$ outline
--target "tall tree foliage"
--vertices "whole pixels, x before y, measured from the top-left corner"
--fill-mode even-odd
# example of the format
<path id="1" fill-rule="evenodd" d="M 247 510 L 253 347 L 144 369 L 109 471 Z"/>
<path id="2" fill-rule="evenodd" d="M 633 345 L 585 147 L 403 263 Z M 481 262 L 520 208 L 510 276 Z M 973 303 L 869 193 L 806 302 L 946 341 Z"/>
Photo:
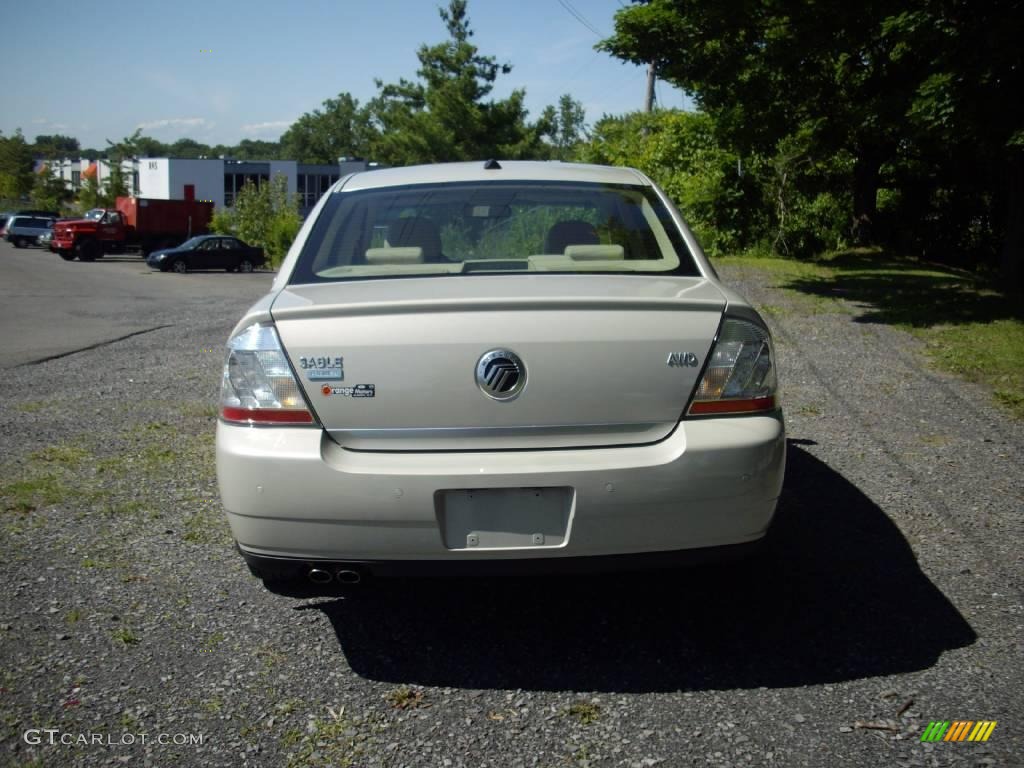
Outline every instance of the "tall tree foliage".
<path id="1" fill-rule="evenodd" d="M 281 262 L 295 238 L 302 223 L 295 196 L 288 193 L 287 180 L 283 174 L 277 174 L 269 183 L 257 184 L 247 181 L 239 194 L 233 207 L 217 209 L 211 222 L 211 230 L 219 233 L 236 235 L 249 243 L 263 248 L 275 266 Z"/>
<path id="2" fill-rule="evenodd" d="M 586 137 L 585 111 L 581 102 L 574 100 L 568 92 L 560 97 L 557 106 L 549 106 L 545 108 L 538 126 L 541 132 L 548 136 L 552 146 L 552 154 L 556 160 L 571 160 Z"/>
<path id="3" fill-rule="evenodd" d="M 79 142 L 76 138 L 58 134 L 53 135 L 36 135 L 32 153 L 38 158 L 47 159 L 54 159 L 77 156 L 81 149 Z"/>
<path id="4" fill-rule="evenodd" d="M 369 149 L 370 138 L 373 132 L 368 111 L 349 93 L 342 92 L 335 98 L 325 100 L 320 108 L 301 116 L 280 138 L 281 149 L 285 157 L 305 163 L 336 164 L 340 157 L 365 157 Z"/>
<path id="5" fill-rule="evenodd" d="M 27 144 L 19 128 L 11 137 L 0 136 L 0 197 L 12 199 L 17 199 L 29 194 L 32 188 L 34 179 L 33 174 L 34 160 L 31 146 Z"/>
<path id="6" fill-rule="evenodd" d="M 66 189 L 63 179 L 53 175 L 44 164 L 35 175 L 31 192 L 31 199 L 34 207 L 51 211 L 59 211 L 63 203 L 71 198 L 71 192 Z"/>
<path id="7" fill-rule="evenodd" d="M 741 152 L 775 156 L 781 145 L 800 146 L 809 162 L 844 154 L 851 159 L 847 177 L 854 235 L 863 242 L 877 235 L 879 188 L 898 187 L 900 206 L 915 199 L 923 211 L 935 206 L 935 199 L 921 201 L 931 180 L 952 189 L 973 187 L 977 213 L 1005 238 L 1006 264 L 1021 263 L 1022 153 L 1024 120 L 1024 17 L 1019 0 L 985 0 L 967 5 L 960 0 L 869 0 L 865 3 L 825 0 L 811 4 L 792 0 L 646 0 L 617 12 L 615 34 L 600 47 L 635 64 L 653 62 L 660 76 L 685 88 L 716 121 L 721 137 Z M 921 179 L 929 167 L 940 171 Z"/>
<path id="8" fill-rule="evenodd" d="M 369 105 L 378 133 L 372 145 L 375 157 L 393 165 L 479 159 L 491 157 L 518 158 L 533 157 L 544 153 L 539 126 L 527 122 L 523 89 L 514 90 L 506 99 L 498 100 L 489 97 L 499 76 L 511 72 L 511 65 L 480 53 L 471 40 L 473 35 L 466 10 L 466 0 L 450 0 L 449 5 L 438 10 L 450 36 L 445 42 L 421 47 L 417 54 L 420 64 L 415 82 L 403 79 L 394 84 L 378 83 L 378 95 Z"/>

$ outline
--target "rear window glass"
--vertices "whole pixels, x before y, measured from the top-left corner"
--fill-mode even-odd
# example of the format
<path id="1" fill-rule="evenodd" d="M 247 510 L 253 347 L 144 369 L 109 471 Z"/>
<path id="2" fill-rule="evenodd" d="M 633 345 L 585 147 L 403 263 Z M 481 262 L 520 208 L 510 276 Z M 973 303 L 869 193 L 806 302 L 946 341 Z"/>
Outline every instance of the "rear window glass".
<path id="1" fill-rule="evenodd" d="M 700 274 L 670 214 L 651 188 L 642 186 L 548 182 L 485 182 L 423 185 L 334 192 L 327 201 L 304 246 L 290 280 L 292 284 L 368 278 L 510 272 L 591 273 L 664 273 L 694 276 Z"/>

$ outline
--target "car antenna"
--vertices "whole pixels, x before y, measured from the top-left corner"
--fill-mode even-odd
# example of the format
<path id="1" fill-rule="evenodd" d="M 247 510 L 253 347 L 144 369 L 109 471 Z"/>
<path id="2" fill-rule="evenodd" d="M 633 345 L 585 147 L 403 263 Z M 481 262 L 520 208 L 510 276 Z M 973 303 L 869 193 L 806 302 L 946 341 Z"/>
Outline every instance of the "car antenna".
<path id="1" fill-rule="evenodd" d="M 497 160 L 493 159 L 486 160 L 484 164 L 484 170 L 498 170 L 502 169 L 502 167 Z"/>

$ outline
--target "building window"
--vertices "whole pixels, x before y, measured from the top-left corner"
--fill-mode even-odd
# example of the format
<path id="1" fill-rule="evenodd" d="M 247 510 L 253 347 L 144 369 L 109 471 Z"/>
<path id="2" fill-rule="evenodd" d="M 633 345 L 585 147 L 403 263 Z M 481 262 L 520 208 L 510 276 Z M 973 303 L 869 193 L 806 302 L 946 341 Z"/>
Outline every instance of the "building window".
<path id="1" fill-rule="evenodd" d="M 81 185 L 81 171 L 73 170 L 71 173 L 71 180 L 72 188 L 76 190 L 80 189 Z"/>

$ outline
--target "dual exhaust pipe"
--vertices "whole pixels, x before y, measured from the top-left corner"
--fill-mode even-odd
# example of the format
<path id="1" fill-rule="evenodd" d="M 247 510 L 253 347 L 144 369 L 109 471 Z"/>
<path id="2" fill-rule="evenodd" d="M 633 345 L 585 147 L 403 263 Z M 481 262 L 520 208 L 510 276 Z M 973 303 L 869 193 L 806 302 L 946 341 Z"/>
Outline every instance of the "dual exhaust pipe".
<path id="1" fill-rule="evenodd" d="M 350 569 L 340 569 L 334 573 L 321 569 L 313 568 L 308 573 L 308 578 L 311 582 L 322 585 L 327 584 L 335 580 L 344 585 L 354 585 L 359 584 L 362 580 L 362 575 L 358 571 Z"/>

